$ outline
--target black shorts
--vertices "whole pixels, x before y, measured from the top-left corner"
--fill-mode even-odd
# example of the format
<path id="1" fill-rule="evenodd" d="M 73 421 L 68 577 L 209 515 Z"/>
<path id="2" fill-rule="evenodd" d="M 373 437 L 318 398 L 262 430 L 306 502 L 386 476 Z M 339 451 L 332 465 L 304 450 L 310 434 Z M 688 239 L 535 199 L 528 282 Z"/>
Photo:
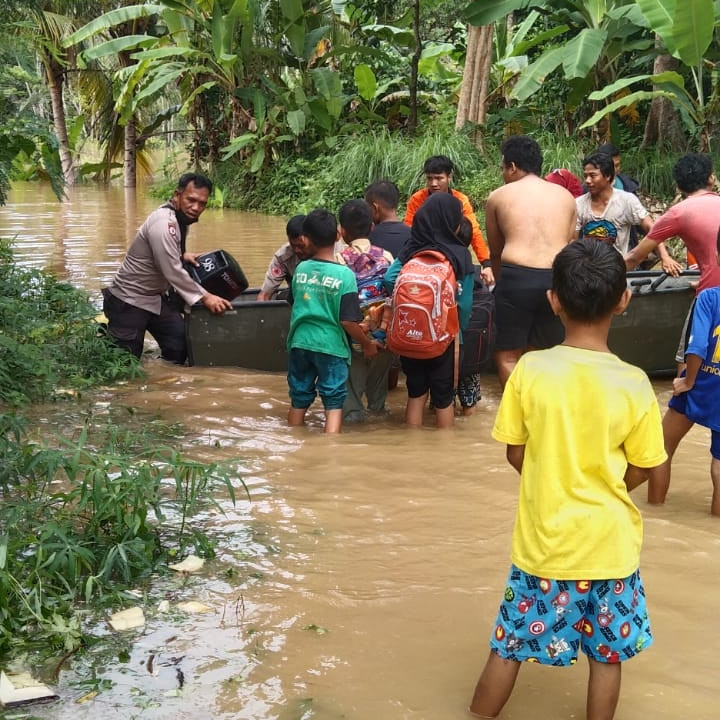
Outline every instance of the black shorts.
<path id="1" fill-rule="evenodd" d="M 406 376 L 406 385 L 409 398 L 423 397 L 429 390 L 431 401 L 436 409 L 443 409 L 453 404 L 454 394 L 454 343 L 451 343 L 442 355 L 429 359 L 416 359 L 404 357 L 400 358 L 402 369 Z"/>
<path id="2" fill-rule="evenodd" d="M 562 342 L 565 334 L 561 321 L 553 312 L 545 293 L 551 286 L 553 272 L 549 269 L 531 268 L 503 263 L 495 290 L 496 350 L 523 350 L 530 347 L 537 349 L 549 348 Z"/>

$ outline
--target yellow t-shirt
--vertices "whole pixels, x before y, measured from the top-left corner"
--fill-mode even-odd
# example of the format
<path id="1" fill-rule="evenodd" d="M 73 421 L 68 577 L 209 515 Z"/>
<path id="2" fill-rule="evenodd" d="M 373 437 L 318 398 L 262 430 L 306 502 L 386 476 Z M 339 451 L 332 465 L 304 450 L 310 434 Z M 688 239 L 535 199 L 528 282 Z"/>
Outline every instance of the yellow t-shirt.
<path id="1" fill-rule="evenodd" d="M 612 354 L 559 345 L 551 349 L 527 353 L 519 360 L 504 391 L 492 433 L 495 440 L 512 445 L 525 445 L 518 506 L 512 544 L 512 562 L 529 574 L 555 579 L 613 579 L 627 577 L 638 568 L 642 534 L 642 516 L 630 498 L 623 479 L 628 462 L 640 467 L 654 467 L 666 460 L 659 409 L 655 394 L 645 373 Z"/>

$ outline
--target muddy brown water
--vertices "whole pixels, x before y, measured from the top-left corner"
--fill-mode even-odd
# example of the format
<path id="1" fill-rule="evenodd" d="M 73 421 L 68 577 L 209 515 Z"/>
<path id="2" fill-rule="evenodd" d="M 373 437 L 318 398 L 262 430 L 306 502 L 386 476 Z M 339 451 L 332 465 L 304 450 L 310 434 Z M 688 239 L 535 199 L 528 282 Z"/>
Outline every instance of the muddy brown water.
<path id="1" fill-rule="evenodd" d="M 480 410 L 448 432 L 405 429 L 401 422 L 404 395 L 401 388 L 389 394 L 390 419 L 347 430 L 337 438 L 323 437 L 320 413 L 311 413 L 309 427 L 289 430 L 284 423 L 288 405 L 285 377 L 233 368 L 178 368 L 150 358 L 145 379 L 101 391 L 91 401 L 95 412 L 105 412 L 108 402 L 185 424 L 189 438 L 182 451 L 209 460 L 239 458 L 238 472 L 250 487 L 251 501 L 241 497 L 235 506 L 220 498 L 225 513 L 209 512 L 200 520 L 223 535 L 216 558 L 190 579 L 158 579 L 139 601 L 147 612 L 147 626 L 113 641 L 117 652 L 94 648 L 66 662 L 58 682 L 59 703 L 31 708 L 26 713 L 49 720 L 102 718 L 300 720 L 449 720 L 462 717 L 487 653 L 489 637 L 506 577 L 518 479 L 489 433 L 500 395 L 495 377 L 486 376 Z M 718 718 L 718 623 L 720 520 L 709 517 L 709 432 L 695 427 L 677 451 L 669 501 L 661 508 L 647 507 L 641 489 L 633 494 L 646 519 L 642 565 L 656 644 L 624 666 L 622 695 L 616 719 L 707 720 Z M 158 201 L 141 196 L 129 203 L 122 189 L 80 188 L 61 206 L 42 187 L 17 186 L 0 212 L 0 236 L 16 236 L 16 253 L 21 262 L 48 268 L 99 298 L 99 287 L 112 276 L 137 226 Z M 194 250 L 227 249 L 239 259 L 252 284 L 259 284 L 272 251 L 283 241 L 284 218 L 209 209 L 191 232 L 189 247 Z M 566 670 L 525 665 L 503 719 L 584 718 L 586 663 Z M 212 613 L 188 616 L 173 609 L 179 600 L 196 600 L 211 606 Z M 653 381 L 662 408 L 670 396 L 669 380 Z M 170 614 L 157 613 L 157 602 L 166 596 L 172 602 Z"/>

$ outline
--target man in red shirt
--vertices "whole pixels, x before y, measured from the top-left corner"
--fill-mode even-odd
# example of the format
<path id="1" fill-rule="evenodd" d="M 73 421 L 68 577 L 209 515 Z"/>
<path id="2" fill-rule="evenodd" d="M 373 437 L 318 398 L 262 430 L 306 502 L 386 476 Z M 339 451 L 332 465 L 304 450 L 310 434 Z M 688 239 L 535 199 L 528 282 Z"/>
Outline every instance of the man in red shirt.
<path id="1" fill-rule="evenodd" d="M 698 291 L 711 287 L 720 286 L 720 267 L 717 262 L 716 238 L 720 224 L 720 196 L 714 190 L 716 180 L 710 155 L 690 153 L 680 158 L 674 166 L 673 175 L 679 191 L 683 196 L 683 200 L 669 208 L 652 226 L 646 237 L 631 251 L 625 255 L 627 269 L 632 270 L 665 240 L 679 236 L 698 263 L 701 274 Z M 676 276 L 683 270 L 677 263 L 669 272 Z"/>
<path id="2" fill-rule="evenodd" d="M 680 158 L 673 168 L 673 176 L 678 188 L 684 199 L 671 207 L 654 223 L 646 237 L 631 251 L 625 255 L 626 268 L 630 271 L 663 241 L 678 235 L 695 258 L 700 270 L 700 280 L 696 293 L 707 288 L 720 286 L 720 266 L 717 261 L 716 239 L 720 222 L 720 196 L 714 190 L 716 180 L 710 155 L 690 153 Z M 679 368 L 683 365 L 693 304 L 685 321 L 676 358 Z M 676 277 L 683 269 L 675 262 L 668 266 L 664 263 L 662 268 Z"/>

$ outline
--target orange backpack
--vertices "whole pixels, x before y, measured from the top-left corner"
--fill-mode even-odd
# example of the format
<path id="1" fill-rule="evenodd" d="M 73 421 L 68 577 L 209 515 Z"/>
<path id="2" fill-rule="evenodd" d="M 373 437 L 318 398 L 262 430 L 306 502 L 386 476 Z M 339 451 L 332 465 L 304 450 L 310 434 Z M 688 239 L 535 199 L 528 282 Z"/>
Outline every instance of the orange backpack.
<path id="1" fill-rule="evenodd" d="M 459 324 L 456 300 L 457 282 L 452 265 L 441 252 L 427 250 L 420 252 L 403 265 L 395 283 L 392 299 L 392 316 L 388 330 L 387 343 L 390 350 L 402 356 L 417 359 L 428 359 L 440 356 L 454 340 L 459 330 Z"/>

